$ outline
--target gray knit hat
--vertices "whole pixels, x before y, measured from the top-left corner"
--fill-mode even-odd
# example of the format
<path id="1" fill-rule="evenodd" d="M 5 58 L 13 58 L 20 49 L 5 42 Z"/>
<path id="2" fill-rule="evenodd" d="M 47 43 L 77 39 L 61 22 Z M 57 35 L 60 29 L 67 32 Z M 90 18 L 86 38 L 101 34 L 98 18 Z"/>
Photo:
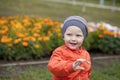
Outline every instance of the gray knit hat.
<path id="1" fill-rule="evenodd" d="M 75 26 L 79 27 L 82 31 L 84 36 L 84 40 L 86 38 L 88 34 L 87 25 L 87 21 L 83 18 L 79 16 L 71 16 L 67 18 L 66 18 L 63 24 L 62 31 L 62 35 L 64 38 L 64 34 L 66 30 L 69 26 Z"/>

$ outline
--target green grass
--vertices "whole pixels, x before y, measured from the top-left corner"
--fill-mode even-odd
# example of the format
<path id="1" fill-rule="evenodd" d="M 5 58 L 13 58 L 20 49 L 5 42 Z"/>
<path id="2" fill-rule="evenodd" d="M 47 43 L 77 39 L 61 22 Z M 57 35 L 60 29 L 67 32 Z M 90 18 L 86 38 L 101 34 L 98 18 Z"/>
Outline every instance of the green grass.
<path id="1" fill-rule="evenodd" d="M 48 70 L 47 68 L 39 68 L 35 67 L 31 66 L 33 67 L 26 67 L 24 71 L 24 68 L 22 72 L 20 71 L 17 72 L 13 70 L 10 70 L 8 71 L 12 73 L 10 74 L 6 77 L 7 76 L 3 77 L 0 77 L 0 80 L 52 80 L 51 74 Z M 10 75 L 12 74 L 12 76 Z M 15 72 L 12 72 L 13 71 Z M 17 75 L 16 76 L 16 74 L 17 74 Z"/>
<path id="2" fill-rule="evenodd" d="M 65 3 L 49 2 L 50 1 L 40 0 L 13 0 L 15 1 L 11 0 L 1 0 L 0 3 L 0 16 L 13 16 L 20 15 L 37 16 L 46 17 L 50 17 L 52 20 L 57 21 L 63 22 L 63 20 L 67 17 L 71 15 L 78 15 L 83 17 L 87 19 L 87 21 L 102 22 L 100 21 L 105 22 L 106 22 L 112 25 L 120 27 L 119 25 L 120 25 L 119 21 L 120 19 L 120 15 L 119 17 L 120 11 L 112 12 L 114 11 L 109 10 L 96 8 L 86 7 L 86 11 L 84 12 L 82 12 L 82 6 L 78 5 L 73 5 Z M 94 0 L 90 0 L 93 1 L 94 3 Z"/>
<path id="3" fill-rule="evenodd" d="M 2 77 L 4 78 L 0 77 L 0 80 L 53 80 L 51 78 L 51 74 L 48 70 L 47 68 L 42 68 L 36 67 L 38 68 L 34 67 L 26 67 L 24 71 L 20 72 L 22 73 L 17 76 L 9 77 Z M 120 64 L 118 63 L 112 62 L 114 63 L 107 65 L 109 66 L 105 68 L 95 69 L 92 70 L 91 79 L 92 80 L 119 80 L 120 78 L 120 73 L 119 75 L 120 71 L 119 68 L 120 70 Z"/>
<path id="4" fill-rule="evenodd" d="M 114 64 L 110 65 L 106 68 L 98 69 L 99 70 L 94 70 L 92 71 L 91 80 L 119 80 L 120 78 L 120 73 L 119 75 L 120 71 L 119 68 L 120 70 L 120 64 L 115 63 L 117 64 L 113 63 Z"/>

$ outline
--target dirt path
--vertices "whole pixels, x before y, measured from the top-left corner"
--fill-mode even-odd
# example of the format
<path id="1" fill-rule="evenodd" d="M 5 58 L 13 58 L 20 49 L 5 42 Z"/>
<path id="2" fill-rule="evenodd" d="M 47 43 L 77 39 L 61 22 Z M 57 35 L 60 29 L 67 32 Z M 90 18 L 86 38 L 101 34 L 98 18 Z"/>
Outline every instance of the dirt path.
<path id="1" fill-rule="evenodd" d="M 49 60 L 47 59 L 48 60 L 38 61 L 30 61 L 16 62 L 2 63 L 0 63 L 0 67 L 4 67 L 13 66 L 20 66 L 33 65 L 40 65 L 47 64 Z M 98 61 L 106 61 L 110 62 L 112 60 L 117 60 L 115 59 L 120 60 L 120 55 L 116 55 L 118 56 L 103 56 L 91 57 L 91 58 L 93 62 Z"/>

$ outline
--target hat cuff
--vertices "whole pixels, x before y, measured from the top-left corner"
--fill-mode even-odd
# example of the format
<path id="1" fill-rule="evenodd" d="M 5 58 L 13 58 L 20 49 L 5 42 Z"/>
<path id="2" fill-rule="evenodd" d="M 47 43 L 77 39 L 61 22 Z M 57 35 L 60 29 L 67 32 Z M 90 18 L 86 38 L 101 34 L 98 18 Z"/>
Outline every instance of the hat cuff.
<path id="1" fill-rule="evenodd" d="M 64 38 L 64 34 L 66 30 L 69 26 L 75 26 L 81 29 L 83 33 L 84 37 L 84 40 L 86 38 L 88 33 L 87 28 L 87 27 L 83 22 L 76 20 L 73 19 L 71 20 L 66 21 L 63 25 L 62 31 L 62 35 Z"/>

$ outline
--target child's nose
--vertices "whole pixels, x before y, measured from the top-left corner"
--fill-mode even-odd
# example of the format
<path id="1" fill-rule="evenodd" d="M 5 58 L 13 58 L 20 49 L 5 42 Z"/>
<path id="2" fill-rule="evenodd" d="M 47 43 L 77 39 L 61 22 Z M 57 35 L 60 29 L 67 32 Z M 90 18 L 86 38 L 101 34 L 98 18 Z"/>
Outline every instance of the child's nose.
<path id="1" fill-rule="evenodd" d="M 75 41 L 76 39 L 76 37 L 74 36 L 72 36 L 72 40 Z"/>

